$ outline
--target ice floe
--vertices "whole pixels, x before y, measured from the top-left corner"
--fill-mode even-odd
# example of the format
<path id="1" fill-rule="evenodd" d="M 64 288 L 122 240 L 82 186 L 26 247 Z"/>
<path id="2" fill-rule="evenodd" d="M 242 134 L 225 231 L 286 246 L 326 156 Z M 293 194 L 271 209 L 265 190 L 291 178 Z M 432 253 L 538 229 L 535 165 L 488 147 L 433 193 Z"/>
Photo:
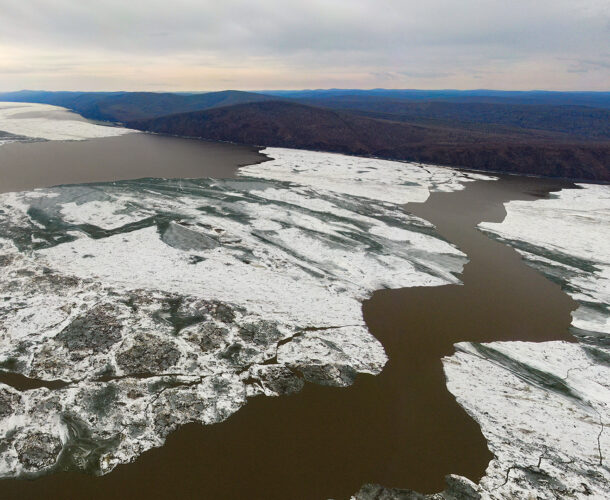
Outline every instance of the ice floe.
<path id="1" fill-rule="evenodd" d="M 317 152 L 279 148 L 266 148 L 261 152 L 270 156 L 273 160 L 239 169 L 241 175 L 280 181 L 293 182 L 314 188 L 399 204 L 405 204 L 411 202 L 424 202 L 432 191 L 447 192 L 463 189 L 465 182 L 477 180 L 489 180 L 495 177 L 431 165 L 399 162 L 370 158 L 364 158 Z"/>
<path id="2" fill-rule="evenodd" d="M 610 440 L 606 430 L 610 425 L 610 366 L 600 362 L 579 344 L 562 342 L 499 342 L 484 344 L 458 343 L 456 354 L 443 360 L 449 390 L 455 395 L 457 400 L 479 424 L 494 456 L 479 484 L 479 492 L 483 498 L 608 498 L 610 474 L 607 464 Z"/>
<path id="3" fill-rule="evenodd" d="M 0 195 L 0 368 L 22 376 L 31 387 L 27 392 L 0 383 L 0 433 L 5 444 L 0 453 L 0 476 L 23 476 L 74 468 L 103 474 L 163 442 L 168 433 L 187 422 L 213 423 L 225 419 L 254 396 L 290 394 L 307 382 L 345 387 L 360 373 L 378 374 L 386 362 L 385 350 L 365 326 L 360 302 L 378 288 L 456 284 L 466 258 L 458 249 L 438 237 L 430 224 L 405 212 L 399 204 L 415 196 L 422 200 L 430 190 L 457 189 L 471 177 L 455 172 L 429 177 L 424 168 L 398 163 L 404 191 L 382 189 L 391 163 L 310 152 L 312 161 L 332 167 L 328 189 L 292 173 L 290 181 L 272 179 L 248 167 L 244 176 L 236 180 L 143 180 L 72 186 Z M 296 156 L 301 164 L 308 154 L 286 150 L 267 150 L 290 168 Z M 368 173 L 358 189 L 351 188 L 353 170 L 360 162 Z"/>
<path id="4" fill-rule="evenodd" d="M 79 115 L 71 112 L 64 108 L 45 104 L 32 103 L 0 102 L 0 131 L 22 137 L 49 140 L 83 140 L 96 138 L 117 136 L 137 132 L 126 128 L 99 125 L 86 120 Z M 0 145 L 9 142 L 14 142 L 0 137 Z"/>

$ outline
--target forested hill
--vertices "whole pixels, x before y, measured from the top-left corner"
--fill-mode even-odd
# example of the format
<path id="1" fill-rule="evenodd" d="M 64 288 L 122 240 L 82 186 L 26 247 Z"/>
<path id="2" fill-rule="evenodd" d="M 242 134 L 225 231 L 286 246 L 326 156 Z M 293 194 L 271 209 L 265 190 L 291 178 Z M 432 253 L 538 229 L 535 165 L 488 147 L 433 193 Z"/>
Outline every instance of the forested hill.
<path id="1" fill-rule="evenodd" d="M 372 118 L 354 113 L 288 102 L 268 101 L 219 108 L 127 123 L 134 128 L 159 133 L 259 145 L 308 149 L 422 162 L 468 168 L 601 181 L 610 181 L 610 141 L 579 139 L 563 133 L 524 129 L 481 130 L 449 125 L 428 125 Z"/>

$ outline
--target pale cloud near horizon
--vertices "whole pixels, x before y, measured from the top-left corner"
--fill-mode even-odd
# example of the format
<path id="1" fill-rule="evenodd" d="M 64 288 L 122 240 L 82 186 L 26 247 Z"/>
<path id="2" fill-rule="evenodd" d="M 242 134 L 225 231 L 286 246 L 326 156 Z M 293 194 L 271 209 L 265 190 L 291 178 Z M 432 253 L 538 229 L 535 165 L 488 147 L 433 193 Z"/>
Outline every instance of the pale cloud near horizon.
<path id="1" fill-rule="evenodd" d="M 242 1 L 175 0 L 171 2 L 135 0 L 127 2 L 115 0 L 0 0 L 0 90 L 34 89 L 65 90 L 181 90 L 326 88 L 334 87 L 552 89 L 561 90 L 610 90 L 610 2 L 606 0 L 427 0 L 311 0 L 307 2 L 283 0 Z"/>

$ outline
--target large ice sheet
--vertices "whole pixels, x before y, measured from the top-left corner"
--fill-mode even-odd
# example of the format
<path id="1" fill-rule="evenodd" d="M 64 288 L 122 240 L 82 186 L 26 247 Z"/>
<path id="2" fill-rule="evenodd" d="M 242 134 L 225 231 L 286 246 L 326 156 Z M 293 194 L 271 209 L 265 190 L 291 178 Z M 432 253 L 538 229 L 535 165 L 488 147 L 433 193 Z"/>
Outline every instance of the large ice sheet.
<path id="1" fill-rule="evenodd" d="M 443 360 L 449 390 L 455 395 L 457 400 L 480 425 L 494 456 L 479 486 L 479 493 L 485 498 L 554 498 L 607 498 L 610 491 L 610 472 L 607 465 L 610 441 L 606 431 L 610 425 L 610 367 L 580 345 L 563 342 L 498 342 L 484 344 L 458 343 L 456 354 Z"/>
<path id="2" fill-rule="evenodd" d="M 0 102 L 0 131 L 24 137 L 48 140 L 83 140 L 96 138 L 117 136 L 137 132 L 126 128 L 99 125 L 86 120 L 80 116 L 63 108 L 46 104 L 30 103 Z M 4 141 L 0 137 L 0 145 L 10 141 Z"/>
<path id="3" fill-rule="evenodd" d="M 382 287 L 431 286 L 457 282 L 466 258 L 460 251 L 437 236 L 430 224 L 405 212 L 391 193 L 386 196 L 374 184 L 374 171 L 383 180 L 386 164 L 370 166 L 372 194 L 357 196 L 330 183 L 330 189 L 304 184 L 246 177 L 236 180 L 142 180 L 55 188 L 0 196 L 0 359 L 3 369 L 26 376 L 37 387 L 26 392 L 0 384 L 0 432 L 6 444 L 0 454 L 0 476 L 24 476 L 74 467 L 103 474 L 162 443 L 169 432 L 186 422 L 214 423 L 224 419 L 254 396 L 288 394 L 299 390 L 305 381 L 336 386 L 350 385 L 358 373 L 379 373 L 387 360 L 382 346 L 369 332 L 362 318 L 361 301 Z M 353 160 L 330 154 L 336 180 L 342 170 L 346 185 L 351 182 Z M 405 180 L 411 172 L 422 190 L 434 189 L 419 177 L 419 168 L 400 164 Z M 445 188 L 436 183 L 435 189 L 457 189 L 459 176 L 447 176 Z"/>
<path id="4" fill-rule="evenodd" d="M 490 180 L 494 177 L 442 167 L 416 163 L 409 163 L 293 149 L 273 148 L 266 148 L 262 152 L 272 157 L 271 161 L 245 167 L 240 170 L 241 175 L 288 182 L 294 182 L 314 188 L 399 204 L 426 201 L 430 193 L 437 191 L 445 192 L 463 189 L 464 183 L 476 180 Z"/>

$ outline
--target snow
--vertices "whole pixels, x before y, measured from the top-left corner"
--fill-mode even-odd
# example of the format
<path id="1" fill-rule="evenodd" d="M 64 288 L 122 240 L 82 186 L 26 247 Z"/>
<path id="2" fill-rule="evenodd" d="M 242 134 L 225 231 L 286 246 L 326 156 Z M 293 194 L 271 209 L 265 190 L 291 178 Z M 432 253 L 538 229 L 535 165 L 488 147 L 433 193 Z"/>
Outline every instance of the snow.
<path id="1" fill-rule="evenodd" d="M 369 158 L 353 157 L 336 154 L 278 148 L 266 148 L 261 152 L 270 156 L 273 160 L 241 168 L 240 175 L 286 182 L 293 182 L 313 188 L 398 204 L 426 201 L 430 193 L 436 191 L 446 192 L 464 189 L 464 183 L 476 180 L 491 180 L 496 178 L 480 174 L 468 173 L 450 168 Z"/>
<path id="2" fill-rule="evenodd" d="M 562 342 L 498 342 L 480 345 L 465 343 L 458 344 L 456 354 L 443 360 L 449 390 L 455 395 L 457 400 L 479 424 L 494 456 L 480 485 L 483 498 L 525 498 L 529 495 L 539 498 L 607 498 L 610 475 L 607 466 L 608 455 L 607 436 L 598 441 L 604 428 L 610 427 L 610 367 L 595 363 L 578 344 Z"/>
<path id="3" fill-rule="evenodd" d="M 24 137 L 48 140 L 84 140 L 96 138 L 118 136 L 130 133 L 135 133 L 135 131 L 120 127 L 103 126 L 88 121 L 64 108 L 45 104 L 27 103 L 0 102 L 0 131 Z M 0 138 L 0 146 L 4 143 Z"/>

